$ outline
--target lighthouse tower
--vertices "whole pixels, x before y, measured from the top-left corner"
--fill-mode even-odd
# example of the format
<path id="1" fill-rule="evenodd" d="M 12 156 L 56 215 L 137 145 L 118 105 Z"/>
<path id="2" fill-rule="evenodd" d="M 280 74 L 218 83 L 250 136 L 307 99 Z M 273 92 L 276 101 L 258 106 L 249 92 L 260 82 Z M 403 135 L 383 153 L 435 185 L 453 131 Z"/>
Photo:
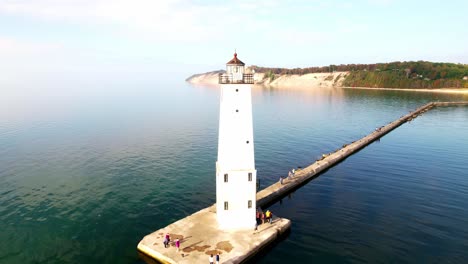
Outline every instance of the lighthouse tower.
<path id="1" fill-rule="evenodd" d="M 256 221 L 255 215 L 256 209 L 256 173 L 254 155 L 253 124 L 252 119 L 251 84 L 253 84 L 253 74 L 246 74 L 244 70 L 245 64 L 237 58 L 237 52 L 234 56 L 226 65 L 226 73 L 219 75 L 219 82 L 221 86 L 218 149 L 218 159 L 216 163 L 216 202 L 218 223 L 221 229 L 233 229 L 254 228 Z"/>

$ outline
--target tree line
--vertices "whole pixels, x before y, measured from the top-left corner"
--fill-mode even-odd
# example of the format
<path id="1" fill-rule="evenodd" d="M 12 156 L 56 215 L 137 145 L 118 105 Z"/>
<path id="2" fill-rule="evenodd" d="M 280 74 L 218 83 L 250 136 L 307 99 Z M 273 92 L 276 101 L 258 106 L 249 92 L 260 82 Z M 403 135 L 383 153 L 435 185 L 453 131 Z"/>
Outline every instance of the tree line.
<path id="1" fill-rule="evenodd" d="M 344 86 L 355 87 L 377 87 L 400 88 L 442 88 L 446 87 L 463 88 L 468 88 L 468 65 L 464 64 L 446 63 L 439 63 L 424 61 L 418 61 L 398 62 L 367 64 L 350 64 L 332 65 L 319 67 L 297 68 L 290 69 L 286 68 L 275 68 L 255 66 L 250 67 L 258 73 L 267 73 L 270 77 L 274 74 L 297 74 L 301 75 L 311 73 L 322 73 L 338 71 L 347 71 L 349 73 L 343 83 Z"/>

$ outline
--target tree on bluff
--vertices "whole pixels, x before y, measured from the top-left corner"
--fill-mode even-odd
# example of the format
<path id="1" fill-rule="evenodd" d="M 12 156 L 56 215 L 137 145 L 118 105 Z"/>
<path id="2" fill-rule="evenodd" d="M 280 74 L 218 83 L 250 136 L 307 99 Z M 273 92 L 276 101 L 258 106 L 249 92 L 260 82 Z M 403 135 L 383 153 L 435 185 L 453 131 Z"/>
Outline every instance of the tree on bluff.
<path id="1" fill-rule="evenodd" d="M 463 79 L 468 73 L 468 65 L 451 63 L 436 63 L 424 61 L 413 61 L 405 62 L 395 61 L 397 62 L 370 64 L 348 64 L 332 65 L 320 67 L 296 68 L 292 69 L 284 68 L 270 68 L 266 67 L 252 66 L 255 72 L 274 74 L 294 74 L 301 75 L 311 73 L 324 73 L 336 71 L 350 71 L 342 85 L 353 87 L 378 87 L 401 88 L 433 88 L 452 87 L 459 88 L 468 87 L 468 81 Z"/>

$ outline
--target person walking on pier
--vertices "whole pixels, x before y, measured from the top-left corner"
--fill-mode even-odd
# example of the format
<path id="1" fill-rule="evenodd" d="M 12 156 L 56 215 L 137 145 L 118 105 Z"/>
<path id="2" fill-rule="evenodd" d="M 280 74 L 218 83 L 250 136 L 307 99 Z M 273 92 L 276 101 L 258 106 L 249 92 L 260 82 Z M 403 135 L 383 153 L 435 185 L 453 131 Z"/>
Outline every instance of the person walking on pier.
<path id="1" fill-rule="evenodd" d="M 166 233 L 164 240 L 164 245 L 166 249 L 169 245 L 170 241 L 170 237 L 169 233 Z"/>
<path id="2" fill-rule="evenodd" d="M 265 214 L 267 221 L 269 221 L 270 225 L 272 222 L 272 215 L 270 211 L 268 209 Z"/>
<path id="3" fill-rule="evenodd" d="M 283 178 L 281 176 L 279 182 L 282 186 L 283 184 Z"/>
<path id="4" fill-rule="evenodd" d="M 209 258 L 209 262 L 210 264 L 214 264 L 213 254 L 211 254 Z"/>
<path id="5" fill-rule="evenodd" d="M 260 214 L 258 209 L 257 207 L 256 214 L 256 218 L 255 227 L 254 231 L 257 231 L 258 229 Z"/>
<path id="6" fill-rule="evenodd" d="M 219 264 L 220 258 L 219 253 L 217 253 L 216 256 L 216 264 Z"/>
<path id="7" fill-rule="evenodd" d="M 180 246 L 180 242 L 178 238 L 175 240 L 176 251 L 179 252 Z"/>

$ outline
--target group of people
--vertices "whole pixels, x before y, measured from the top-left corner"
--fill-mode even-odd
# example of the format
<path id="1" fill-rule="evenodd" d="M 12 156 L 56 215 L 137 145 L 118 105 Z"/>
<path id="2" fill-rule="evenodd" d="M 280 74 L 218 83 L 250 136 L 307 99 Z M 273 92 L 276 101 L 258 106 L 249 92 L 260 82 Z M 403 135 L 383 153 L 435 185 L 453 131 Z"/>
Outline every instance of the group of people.
<path id="1" fill-rule="evenodd" d="M 220 258 L 219 253 L 217 253 L 214 259 L 213 255 L 213 254 L 210 255 L 209 260 L 210 264 L 214 264 L 214 260 L 216 261 L 216 264 L 219 264 Z"/>
<path id="2" fill-rule="evenodd" d="M 214 258 L 213 254 L 210 255 L 209 260 L 210 264 L 215 264 L 213 263 L 219 264 L 220 258 L 219 254 L 218 252 Z M 164 239 L 163 243 L 165 248 L 169 247 L 170 245 L 171 238 L 169 233 L 166 233 L 165 237 L 164 235 Z M 180 248 L 180 240 L 177 238 L 174 243 L 174 245 L 176 248 L 177 252 L 179 252 Z M 215 260 L 216 262 L 213 261 Z"/>
<path id="3" fill-rule="evenodd" d="M 265 220 L 269 222 L 271 225 L 272 221 L 273 215 L 270 210 L 268 210 L 264 213 L 260 210 L 257 207 L 256 216 L 256 227 L 255 229 L 256 231 L 259 224 L 264 224 Z"/>
<path id="4" fill-rule="evenodd" d="M 167 234 L 165 235 L 163 243 L 165 248 L 169 247 L 171 239 L 169 233 L 165 233 Z M 180 246 L 180 240 L 177 238 L 174 243 L 174 245 L 176 248 L 177 252 L 179 252 Z"/>
<path id="5" fill-rule="evenodd" d="M 287 179 L 290 180 L 295 176 L 295 170 L 294 168 L 290 171 L 288 171 L 288 175 Z M 279 181 L 282 186 L 284 180 L 283 177 L 282 178 L 281 176 Z"/>

